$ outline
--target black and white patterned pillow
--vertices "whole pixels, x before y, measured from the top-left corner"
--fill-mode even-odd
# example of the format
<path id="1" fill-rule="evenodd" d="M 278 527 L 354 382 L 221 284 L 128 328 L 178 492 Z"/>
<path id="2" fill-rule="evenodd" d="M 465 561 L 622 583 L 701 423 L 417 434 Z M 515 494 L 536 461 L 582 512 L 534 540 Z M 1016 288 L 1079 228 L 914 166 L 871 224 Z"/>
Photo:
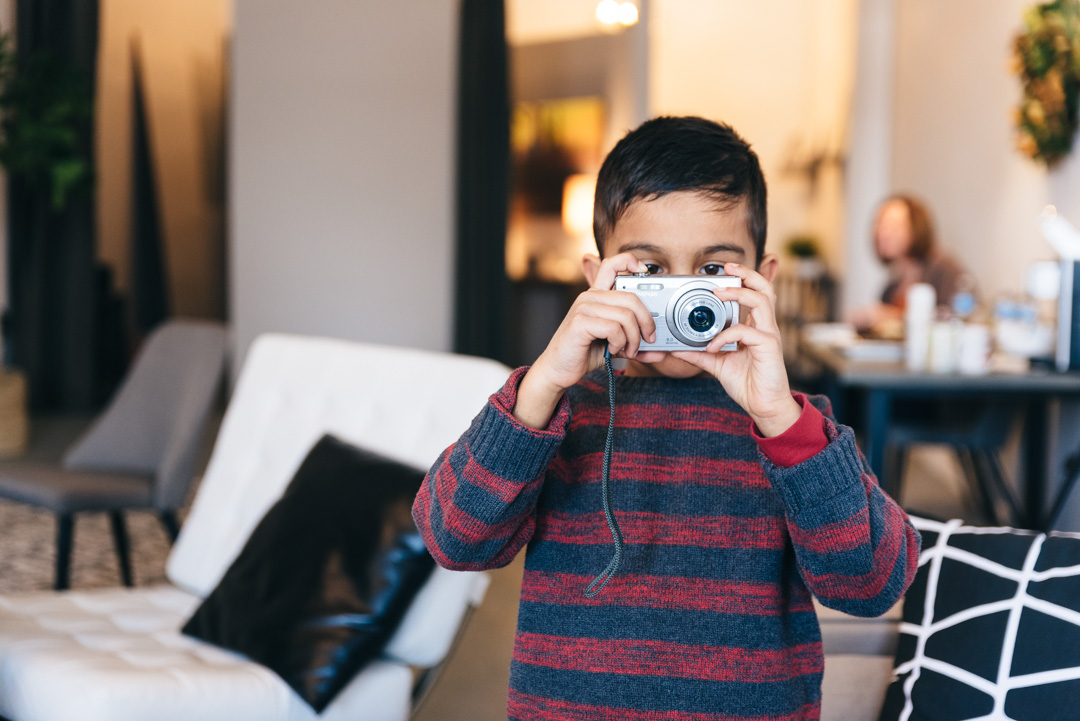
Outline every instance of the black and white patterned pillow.
<path id="1" fill-rule="evenodd" d="M 894 676 L 886 697 L 880 721 L 1077 721 L 1080 717 L 1080 534 L 1042 534 L 1005 528 L 973 528 L 957 520 L 941 522 L 911 517 L 923 540 L 917 576 L 906 595 Z"/>

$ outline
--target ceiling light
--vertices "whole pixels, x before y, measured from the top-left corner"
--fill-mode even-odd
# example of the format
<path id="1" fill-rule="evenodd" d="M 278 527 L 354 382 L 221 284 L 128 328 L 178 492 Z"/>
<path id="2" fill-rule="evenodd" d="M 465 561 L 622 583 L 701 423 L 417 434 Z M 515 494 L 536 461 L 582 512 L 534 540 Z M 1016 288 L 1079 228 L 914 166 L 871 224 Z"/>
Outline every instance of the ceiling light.
<path id="1" fill-rule="evenodd" d="M 620 14 L 620 3 L 616 0 L 603 0 L 597 5 L 596 12 L 596 16 L 599 21 L 607 25 L 613 25 L 619 22 Z"/>

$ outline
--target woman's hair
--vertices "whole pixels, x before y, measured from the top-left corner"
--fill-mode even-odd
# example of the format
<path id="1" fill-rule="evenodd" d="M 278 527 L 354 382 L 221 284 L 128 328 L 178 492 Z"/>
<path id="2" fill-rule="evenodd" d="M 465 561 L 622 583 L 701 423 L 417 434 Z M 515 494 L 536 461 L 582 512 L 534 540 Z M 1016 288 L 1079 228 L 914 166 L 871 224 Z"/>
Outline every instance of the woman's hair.
<path id="1" fill-rule="evenodd" d="M 891 202 L 899 202 L 905 205 L 909 215 L 911 235 L 911 242 L 907 255 L 919 260 L 924 260 L 930 256 L 936 247 L 936 237 L 933 224 L 929 210 L 923 202 L 908 194 L 898 193 L 887 197 L 879 206 L 879 211 Z M 877 223 L 875 219 L 875 250 L 876 246 Z"/>

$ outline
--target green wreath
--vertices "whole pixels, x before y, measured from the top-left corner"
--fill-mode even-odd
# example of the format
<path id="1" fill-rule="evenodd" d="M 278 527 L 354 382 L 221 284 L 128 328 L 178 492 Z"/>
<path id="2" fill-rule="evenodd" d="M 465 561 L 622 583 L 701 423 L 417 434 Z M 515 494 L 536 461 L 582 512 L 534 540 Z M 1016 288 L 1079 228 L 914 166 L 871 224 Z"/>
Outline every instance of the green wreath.
<path id="1" fill-rule="evenodd" d="M 1014 120 L 1017 130 L 1017 147 L 1020 152 L 1052 167 L 1071 151 L 1078 124 L 1078 101 L 1080 97 L 1080 0 L 1057 0 L 1030 7 L 1024 14 L 1025 30 L 1014 39 L 1014 70 L 1021 81 L 1024 96 L 1015 111 Z"/>

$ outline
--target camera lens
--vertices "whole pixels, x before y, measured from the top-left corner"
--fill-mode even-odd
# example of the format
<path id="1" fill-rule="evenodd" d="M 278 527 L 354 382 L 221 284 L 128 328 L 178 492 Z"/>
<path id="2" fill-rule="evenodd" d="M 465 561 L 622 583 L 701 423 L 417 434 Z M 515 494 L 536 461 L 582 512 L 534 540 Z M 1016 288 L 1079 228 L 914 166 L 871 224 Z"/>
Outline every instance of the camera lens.
<path id="1" fill-rule="evenodd" d="M 715 317 L 714 313 L 710 308 L 703 306 L 699 306 L 690 311 L 689 316 L 689 325 L 694 330 L 702 333 L 707 331 L 712 327 L 715 322 Z"/>
<path id="2" fill-rule="evenodd" d="M 711 340 L 732 323 L 732 317 L 729 303 L 718 299 L 714 294 L 717 285 L 711 282 L 694 280 L 685 283 L 673 293 L 667 302 L 665 315 L 668 327 L 673 337 L 683 345 L 695 348 L 705 347 Z"/>

